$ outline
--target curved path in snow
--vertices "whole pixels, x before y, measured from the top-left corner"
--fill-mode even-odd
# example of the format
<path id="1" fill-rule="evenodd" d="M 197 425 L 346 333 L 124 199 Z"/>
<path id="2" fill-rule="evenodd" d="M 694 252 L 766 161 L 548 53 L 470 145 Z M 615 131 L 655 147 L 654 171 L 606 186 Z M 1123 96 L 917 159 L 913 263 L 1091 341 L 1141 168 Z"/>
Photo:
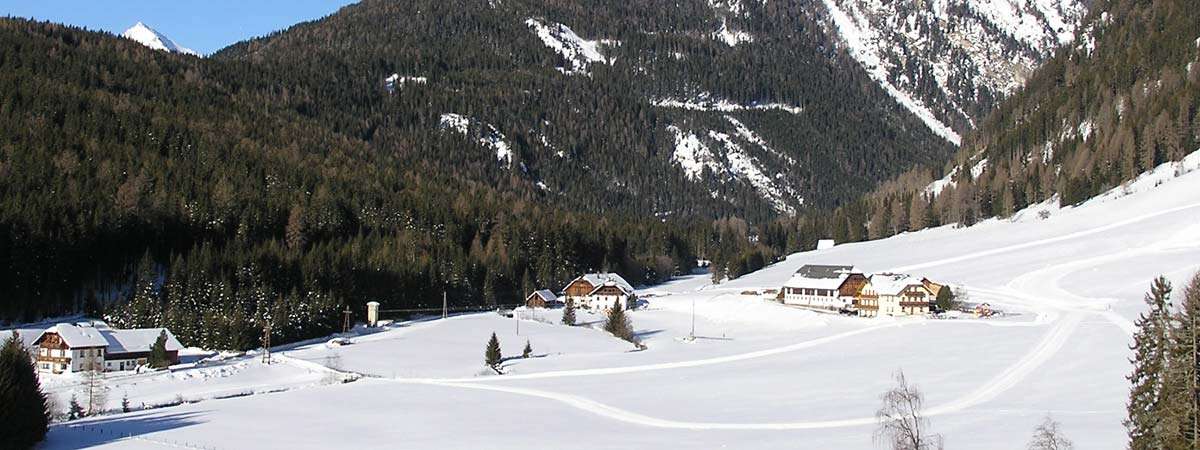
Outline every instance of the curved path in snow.
<path id="1" fill-rule="evenodd" d="M 1110 262 L 1160 251 L 1155 247 L 1136 249 L 1048 266 L 1018 276 L 1001 289 L 971 288 L 990 298 L 1027 307 L 1039 314 L 1033 322 L 995 323 L 1002 326 L 1050 326 L 1034 347 L 1006 369 L 972 391 L 954 400 L 928 408 L 925 415 L 932 416 L 954 413 L 991 400 L 1021 382 L 1062 348 L 1088 314 L 1101 315 L 1129 334 L 1134 330 L 1133 323 L 1108 309 L 1109 299 L 1084 298 L 1061 288 L 1059 282 L 1069 274 Z M 626 423 L 663 428 L 699 430 L 793 430 L 873 425 L 877 420 L 873 417 L 812 421 L 745 423 L 680 421 L 650 416 L 619 408 L 580 396 L 537 389 L 497 385 L 490 382 L 582 376 L 599 376 L 720 364 L 770 356 L 813 347 L 849 337 L 904 324 L 898 322 L 850 331 L 781 347 L 734 355 L 678 362 L 607 368 L 556 371 L 480 379 L 391 379 L 395 382 L 421 384 L 500 392 L 552 400 L 594 414 Z M 938 266 L 1085 237 L 1166 215 L 1200 207 L 1200 203 L 1194 203 L 1127 219 L 1082 231 L 930 262 L 894 268 L 893 271 L 907 271 Z"/>

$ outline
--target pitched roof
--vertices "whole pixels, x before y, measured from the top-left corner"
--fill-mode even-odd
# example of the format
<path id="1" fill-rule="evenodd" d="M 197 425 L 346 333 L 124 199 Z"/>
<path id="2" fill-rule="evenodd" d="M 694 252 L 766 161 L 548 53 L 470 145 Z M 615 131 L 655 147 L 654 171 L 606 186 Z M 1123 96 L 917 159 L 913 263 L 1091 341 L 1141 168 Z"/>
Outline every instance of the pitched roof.
<path id="1" fill-rule="evenodd" d="M 785 283 L 784 287 L 815 289 L 824 289 L 831 290 L 839 288 L 851 274 L 858 273 L 854 266 L 844 265 L 804 265 Z"/>
<path id="2" fill-rule="evenodd" d="M 924 287 L 924 285 L 920 279 L 906 274 L 881 273 L 870 276 L 871 287 L 880 295 L 898 295 L 906 288 L 914 285 Z"/>
<path id="3" fill-rule="evenodd" d="M 42 337 L 49 333 L 57 334 L 67 346 L 73 348 L 104 347 L 108 345 L 106 340 L 102 335 L 102 330 L 92 326 L 81 326 L 73 324 L 61 323 L 44 330 L 34 342 L 37 343 L 41 341 Z"/>
<path id="4" fill-rule="evenodd" d="M 161 332 L 166 331 L 167 335 L 166 346 L 166 351 L 177 351 L 183 348 L 181 344 L 170 331 L 163 328 L 149 328 L 147 329 L 109 330 L 102 332 L 108 343 L 106 352 L 110 354 L 121 353 L 148 352 L 156 341 Z"/>
<path id="5" fill-rule="evenodd" d="M 535 296 L 540 297 L 544 301 L 549 302 L 556 301 L 557 297 L 552 291 L 543 289 L 536 291 L 530 295 L 527 299 Z"/>
<path id="6" fill-rule="evenodd" d="M 95 323 L 58 324 L 43 331 L 35 341 L 39 343 L 43 336 L 49 333 L 53 333 L 59 335 L 67 346 L 73 348 L 103 347 L 108 354 L 116 353 L 148 352 L 162 331 L 167 331 L 166 351 L 177 351 L 183 348 L 180 342 L 166 328 L 157 328 L 118 330 L 112 329 L 102 322 Z"/>
<path id="7" fill-rule="evenodd" d="M 614 273 L 589 273 L 575 279 L 568 283 L 568 286 L 581 279 L 593 286 L 593 292 L 597 289 L 606 286 L 616 286 L 627 294 L 632 294 L 634 291 L 633 287 L 622 277 L 618 274 Z"/>
<path id="8" fill-rule="evenodd" d="M 796 274 L 802 275 L 806 278 L 835 278 L 843 274 L 856 273 L 856 268 L 851 265 L 804 265 L 797 270 Z"/>

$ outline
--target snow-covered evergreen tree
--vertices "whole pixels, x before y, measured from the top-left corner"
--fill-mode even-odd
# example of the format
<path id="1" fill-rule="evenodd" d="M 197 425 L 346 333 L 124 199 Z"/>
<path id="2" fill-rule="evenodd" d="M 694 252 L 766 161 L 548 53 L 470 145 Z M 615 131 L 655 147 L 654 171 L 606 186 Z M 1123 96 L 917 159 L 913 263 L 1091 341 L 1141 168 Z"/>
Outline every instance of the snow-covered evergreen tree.
<path id="1" fill-rule="evenodd" d="M 565 302 L 565 304 L 562 315 L 562 323 L 569 326 L 574 326 L 576 323 L 576 308 L 574 302 L 572 298 L 568 297 Z"/>
<path id="2" fill-rule="evenodd" d="M 637 343 L 631 324 L 625 310 L 622 306 L 620 301 L 614 301 L 614 304 L 609 309 L 606 323 L 604 329 L 615 336 L 619 338 L 633 343 Z"/>
<path id="3" fill-rule="evenodd" d="M 1166 354 L 1171 285 L 1165 278 L 1159 277 L 1153 283 L 1150 291 L 1144 298 L 1150 310 L 1141 315 L 1137 321 L 1138 330 L 1135 334 L 1132 349 L 1135 353 L 1132 361 L 1135 370 L 1126 378 L 1131 382 L 1130 398 L 1127 406 L 1128 418 L 1125 422 L 1130 440 L 1130 448 L 1136 450 L 1161 448 L 1160 410 L 1163 386 L 1163 375 L 1166 363 Z"/>
<path id="4" fill-rule="evenodd" d="M 527 340 L 526 345 L 523 350 L 522 354 L 522 358 L 528 358 L 532 355 L 533 351 L 529 340 Z"/>

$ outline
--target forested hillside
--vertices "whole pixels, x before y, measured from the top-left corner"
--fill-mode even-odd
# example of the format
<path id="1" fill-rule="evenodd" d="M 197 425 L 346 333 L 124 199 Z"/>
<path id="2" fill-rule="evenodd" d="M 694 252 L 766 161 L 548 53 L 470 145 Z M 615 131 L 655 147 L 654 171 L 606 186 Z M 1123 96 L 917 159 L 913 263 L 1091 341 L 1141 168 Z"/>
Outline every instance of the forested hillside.
<path id="1" fill-rule="evenodd" d="M 341 308 L 376 300 L 391 308 L 437 305 L 444 290 L 454 305 L 511 304 L 534 288 L 557 288 L 581 271 L 613 270 L 636 283 L 653 283 L 694 268 L 697 258 L 714 260 L 714 278 L 738 277 L 831 234 L 842 241 L 864 238 L 868 204 L 854 199 L 909 168 L 939 165 L 956 150 L 945 134 L 877 79 L 845 45 L 822 2 L 508 0 L 366 0 L 323 19 L 232 46 L 208 58 L 158 52 L 110 34 L 14 19 L 0 19 L 0 308 L 0 321 L 84 311 L 105 314 L 119 325 L 167 324 L 189 345 L 246 348 L 267 320 L 282 340 L 321 335 L 338 326 Z M 953 100 L 972 115 L 991 109 L 996 94 L 964 86 Z M 901 84 L 902 71 L 887 75 L 902 88 L 926 93 L 927 75 Z M 850 202 L 837 216 L 823 212 Z"/>
<path id="2" fill-rule="evenodd" d="M 707 239 L 707 228 L 626 216 L 609 217 L 587 211 L 571 212 L 543 203 L 483 162 L 447 166 L 387 151 L 294 110 L 279 76 L 251 64 L 192 58 L 151 51 L 132 42 L 57 25 L 0 20 L 0 91 L 5 96 L 0 103 L 0 252 L 3 317 L 18 319 L 109 306 L 108 315 L 119 324 L 168 324 L 186 342 L 215 347 L 247 347 L 264 319 L 274 321 L 277 335 L 284 340 L 325 333 L 338 324 L 340 307 L 378 299 L 392 306 L 434 304 L 445 289 L 455 304 L 512 303 L 533 286 L 557 286 L 582 270 L 617 270 L 638 282 L 652 282 L 695 265 L 696 240 Z M 463 144 L 449 136 L 442 149 Z"/>
<path id="3" fill-rule="evenodd" d="M 1078 203 L 1117 186 L 1164 162 L 1176 161 L 1200 147 L 1200 122 L 1197 118 L 1197 99 L 1200 92 L 1200 18 L 1191 2 L 1180 0 L 1131 1 L 1109 0 L 1096 2 L 1073 45 L 1062 49 L 1033 74 L 1025 87 L 999 106 L 980 125 L 979 130 L 968 135 L 955 158 L 944 167 L 919 168 L 886 183 L 863 199 L 837 209 L 837 221 L 848 225 L 834 229 L 848 239 L 877 238 L 930 226 L 955 223 L 968 225 L 987 217 L 1006 217 L 1027 206 L 1057 197 L 1065 205 Z"/>

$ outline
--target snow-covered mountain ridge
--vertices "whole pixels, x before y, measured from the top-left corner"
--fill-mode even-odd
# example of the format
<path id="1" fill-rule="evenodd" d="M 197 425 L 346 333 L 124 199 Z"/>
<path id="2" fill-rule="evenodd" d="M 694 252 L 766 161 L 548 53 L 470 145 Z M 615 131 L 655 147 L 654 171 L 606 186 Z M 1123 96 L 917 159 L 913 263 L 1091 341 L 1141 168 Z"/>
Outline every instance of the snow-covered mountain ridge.
<path id="1" fill-rule="evenodd" d="M 936 131 L 944 126 L 960 134 L 973 128 L 994 103 L 1022 86 L 1028 74 L 1059 47 L 1073 41 L 1075 29 L 1088 9 L 1085 0 L 1005 0 L 983 1 L 966 0 L 902 1 L 865 0 L 822 0 L 829 14 L 829 31 L 845 44 L 848 51 L 884 89 Z M 957 134 L 941 132 L 947 139 L 957 143 Z"/>
<path id="2" fill-rule="evenodd" d="M 179 45 L 168 37 L 139 21 L 134 25 L 122 33 L 122 37 L 132 40 L 152 49 L 174 53 L 178 53 L 196 56 L 200 56 L 200 54 L 188 48 Z"/>

